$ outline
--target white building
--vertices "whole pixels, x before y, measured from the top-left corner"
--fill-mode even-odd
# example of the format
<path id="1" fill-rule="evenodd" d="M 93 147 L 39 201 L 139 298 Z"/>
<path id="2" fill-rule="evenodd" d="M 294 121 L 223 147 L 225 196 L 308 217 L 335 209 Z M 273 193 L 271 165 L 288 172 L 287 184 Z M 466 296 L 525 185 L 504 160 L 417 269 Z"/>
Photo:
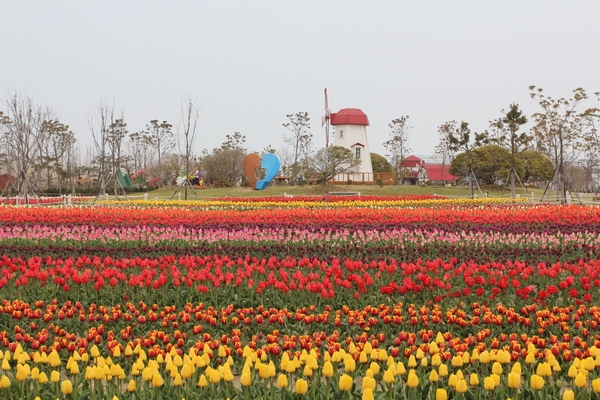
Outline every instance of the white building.
<path id="1" fill-rule="evenodd" d="M 366 129 L 369 124 L 368 117 L 360 109 L 352 108 L 345 108 L 336 113 L 331 113 L 330 118 L 330 124 L 334 126 L 333 141 L 332 145 L 344 147 L 350 149 L 361 162 L 358 172 L 361 176 L 354 179 L 357 181 L 364 180 L 373 181 L 373 173 Z"/>

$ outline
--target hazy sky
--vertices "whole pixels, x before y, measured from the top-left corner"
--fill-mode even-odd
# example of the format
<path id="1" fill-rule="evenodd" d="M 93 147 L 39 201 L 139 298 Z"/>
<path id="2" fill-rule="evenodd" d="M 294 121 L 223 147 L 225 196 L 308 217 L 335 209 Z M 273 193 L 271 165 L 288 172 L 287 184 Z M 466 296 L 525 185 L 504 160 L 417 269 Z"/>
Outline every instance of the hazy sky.
<path id="1" fill-rule="evenodd" d="M 323 88 L 328 88 L 331 112 L 350 107 L 362 109 L 369 117 L 368 135 L 371 151 L 384 155 L 383 141 L 387 140 L 389 121 L 407 114 L 413 128 L 409 141 L 415 155 L 430 155 L 438 141 L 437 127 L 448 120 L 467 121 L 474 131 L 483 131 L 511 102 L 518 102 L 528 116 L 537 110 L 537 105 L 529 96 L 529 85 L 536 85 L 553 97 L 568 97 L 575 88 L 584 87 L 590 95 L 600 90 L 600 54 L 597 43 L 600 36 L 600 1 L 512 1 L 240 1 L 0 1 L 0 87 L 3 99 L 16 91 L 33 97 L 35 103 L 55 109 L 62 122 L 70 125 L 80 143 L 91 143 L 88 121 L 100 101 L 114 102 L 116 110 L 123 110 L 130 132 L 142 130 L 151 119 L 166 120 L 178 126 L 182 99 L 192 96 L 201 112 L 196 150 L 218 148 L 227 134 L 239 131 L 246 136 L 249 149 L 258 151 L 269 145 L 280 149 L 285 131 L 286 114 L 308 111 L 316 148 L 324 147 L 325 135 L 320 120 L 324 112 Z M 598 106 L 596 98 L 588 100 L 589 106 Z"/>

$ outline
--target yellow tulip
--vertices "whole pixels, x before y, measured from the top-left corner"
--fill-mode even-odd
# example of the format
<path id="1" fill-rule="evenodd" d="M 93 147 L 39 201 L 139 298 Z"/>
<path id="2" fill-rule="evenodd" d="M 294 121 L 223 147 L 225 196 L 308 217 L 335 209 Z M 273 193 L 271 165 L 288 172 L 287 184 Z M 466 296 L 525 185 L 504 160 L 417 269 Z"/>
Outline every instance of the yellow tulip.
<path id="1" fill-rule="evenodd" d="M 568 389 L 563 392 L 562 400 L 574 400 L 575 398 L 573 390 L 569 389 Z"/>
<path id="2" fill-rule="evenodd" d="M 373 392 L 371 388 L 366 388 L 362 395 L 362 400 L 374 400 Z"/>
<path id="3" fill-rule="evenodd" d="M 445 364 L 441 364 L 438 369 L 438 375 L 442 377 L 447 376 L 448 376 L 448 366 Z"/>
<path id="4" fill-rule="evenodd" d="M 532 352 L 528 352 L 526 357 L 525 362 L 528 364 L 533 364 L 535 361 L 535 354 Z"/>
<path id="5" fill-rule="evenodd" d="M 5 389 L 9 387 L 10 387 L 10 379 L 5 375 L 3 375 L 0 379 L 0 388 Z"/>
<path id="6" fill-rule="evenodd" d="M 421 359 L 420 362 L 421 367 L 422 367 L 426 368 L 428 365 L 428 359 L 425 357 Z"/>
<path id="7" fill-rule="evenodd" d="M 363 376 L 362 386 L 362 390 L 364 393 L 364 390 L 368 388 L 375 389 L 377 385 L 377 383 L 374 378 L 366 376 L 364 378 Z"/>
<path id="8" fill-rule="evenodd" d="M 596 393 L 600 393 L 600 378 L 597 378 L 592 381 L 592 387 L 594 392 Z"/>
<path id="9" fill-rule="evenodd" d="M 90 350 L 90 355 L 95 358 L 96 358 L 100 356 L 100 353 L 97 346 L 95 345 L 94 344 Z"/>
<path id="10" fill-rule="evenodd" d="M 323 366 L 322 371 L 322 375 L 328 378 L 330 378 L 332 377 L 334 372 L 332 363 L 330 361 L 326 361 Z"/>
<path id="11" fill-rule="evenodd" d="M 441 365 L 441 356 L 437 353 L 433 355 L 431 359 L 431 365 L 434 367 L 439 367 L 437 366 Z"/>
<path id="12" fill-rule="evenodd" d="M 407 365 L 410 368 L 415 368 L 417 365 L 416 360 L 414 355 L 411 355 L 408 360 Z"/>
<path id="13" fill-rule="evenodd" d="M 229 364 L 226 363 L 223 369 L 223 380 L 227 382 L 232 382 L 234 379 L 234 377 L 229 365 Z"/>
<path id="14" fill-rule="evenodd" d="M 576 377 L 578 372 L 577 371 L 577 367 L 575 365 L 571 365 L 568 370 L 568 373 L 567 373 L 569 377 L 574 378 Z"/>
<path id="15" fill-rule="evenodd" d="M 40 384 L 44 384 L 48 382 L 49 380 L 45 372 L 42 371 L 39 376 L 38 381 Z"/>
<path id="16" fill-rule="evenodd" d="M 401 361 L 397 361 L 399 362 L 396 365 L 396 371 L 397 375 L 402 375 L 406 374 L 406 370 L 404 365 Z"/>
<path id="17" fill-rule="evenodd" d="M 127 391 L 130 392 L 135 392 L 136 390 L 136 381 L 132 379 L 133 380 L 130 380 L 127 386 Z"/>
<path id="18" fill-rule="evenodd" d="M 513 389 L 517 389 L 520 387 L 521 383 L 521 375 L 514 372 L 510 372 L 508 375 L 508 384 L 509 388 Z"/>
<path id="19" fill-rule="evenodd" d="M 303 375 L 306 377 L 311 377 L 313 375 L 313 371 L 311 367 L 307 364 L 306 364 L 303 370 Z"/>
<path id="20" fill-rule="evenodd" d="M 352 378 L 348 375 L 346 374 L 342 374 L 339 379 L 339 381 L 338 385 L 340 390 L 345 391 L 350 390 L 352 386 L 353 382 Z"/>
<path id="21" fill-rule="evenodd" d="M 437 343 L 436 342 L 432 342 L 431 344 L 430 342 L 428 349 L 430 354 L 433 355 L 439 353 L 439 348 Z"/>
<path id="22" fill-rule="evenodd" d="M 308 385 L 307 381 L 301 378 L 296 380 L 296 393 L 300 394 L 301 395 L 305 394 L 308 390 Z"/>
<path id="23" fill-rule="evenodd" d="M 78 363 L 75 361 L 71 363 L 70 369 L 70 373 L 74 375 L 76 375 L 80 373 L 79 366 L 78 368 Z"/>
<path id="24" fill-rule="evenodd" d="M 182 366 L 181 373 L 182 377 L 186 379 L 190 378 L 193 374 L 194 372 L 191 363 L 187 363 Z"/>
<path id="25" fill-rule="evenodd" d="M 4 358 L 2 362 L 1 369 L 5 371 L 10 370 L 11 367 L 10 366 L 9 360 L 6 358 Z"/>
<path id="26" fill-rule="evenodd" d="M 60 382 L 60 374 L 58 371 L 54 370 L 51 373 L 50 377 L 50 381 L 54 383 L 56 383 Z"/>
<path id="27" fill-rule="evenodd" d="M 365 364 L 368 362 L 367 353 L 363 351 L 363 352 L 360 353 L 359 360 L 360 363 Z"/>
<path id="28" fill-rule="evenodd" d="M 467 383 L 465 379 L 460 379 L 456 381 L 456 386 L 455 388 L 458 393 L 465 393 L 468 389 L 468 387 Z"/>
<path id="29" fill-rule="evenodd" d="M 372 362 L 369 367 L 369 368 L 373 373 L 375 375 L 379 373 L 380 371 L 380 366 L 376 362 Z"/>
<path id="30" fill-rule="evenodd" d="M 155 387 L 161 387 L 164 383 L 163 379 L 160 373 L 155 373 L 152 378 L 152 386 Z"/>
<path id="31" fill-rule="evenodd" d="M 383 377 L 384 382 L 385 382 L 389 384 L 393 383 L 395 379 L 395 374 L 389 369 L 388 369 L 384 372 Z"/>
<path id="32" fill-rule="evenodd" d="M 181 386 L 183 383 L 183 379 L 180 373 L 176 373 L 174 378 L 173 381 L 173 385 L 176 386 Z"/>
<path id="33" fill-rule="evenodd" d="M 490 362 L 490 355 L 488 351 L 486 350 L 487 351 L 483 351 L 479 356 L 479 362 L 486 364 Z"/>
<path id="34" fill-rule="evenodd" d="M 448 381 L 448 385 L 451 387 L 455 388 L 457 380 L 458 380 L 456 374 L 453 373 L 449 375 Z"/>
<path id="35" fill-rule="evenodd" d="M 439 378 L 437 371 L 434 369 L 432 369 L 429 375 L 428 380 L 432 382 L 436 382 L 440 379 Z"/>
<path id="36" fill-rule="evenodd" d="M 574 382 L 577 387 L 581 388 L 586 386 L 587 380 L 586 376 L 583 373 L 579 372 L 576 376 Z"/>
<path id="37" fill-rule="evenodd" d="M 16 379 L 21 382 L 27 379 L 30 371 L 22 365 L 21 364 L 17 364 L 17 368 Z"/>
<path id="38" fill-rule="evenodd" d="M 354 372 L 356 368 L 356 363 L 352 356 L 348 355 L 348 356 L 344 358 L 344 370 L 347 372 Z"/>
<path id="39" fill-rule="evenodd" d="M 411 370 L 408 375 L 407 380 L 407 385 L 412 388 L 414 388 L 418 386 L 419 385 L 419 381 L 418 377 L 414 371 L 415 370 Z"/>
<path id="40" fill-rule="evenodd" d="M 516 373 L 520 375 L 522 372 L 522 368 L 520 363 L 518 362 L 514 363 L 510 371 Z"/>
<path id="41" fill-rule="evenodd" d="M 446 390 L 442 388 L 438 388 L 436 391 L 435 400 L 447 400 L 448 398 L 447 392 Z"/>
<path id="42" fill-rule="evenodd" d="M 61 365 L 61 361 L 57 351 L 55 349 L 50 353 L 49 357 L 49 361 L 50 365 L 54 368 L 59 366 Z"/>
<path id="43" fill-rule="evenodd" d="M 484 378 L 484 387 L 485 389 L 490 391 L 494 389 L 496 387 L 495 380 L 490 376 L 488 376 Z"/>
<path id="44" fill-rule="evenodd" d="M 71 381 L 67 379 L 61 382 L 61 392 L 66 395 L 71 394 L 73 390 L 73 386 Z"/>
<path id="45" fill-rule="evenodd" d="M 277 379 L 277 386 L 281 388 L 287 388 L 288 384 L 288 382 L 287 378 L 285 374 L 280 374 Z"/>
<path id="46" fill-rule="evenodd" d="M 208 384 L 206 377 L 204 374 L 201 374 L 198 381 L 197 386 L 202 387 L 206 387 Z"/>
<path id="47" fill-rule="evenodd" d="M 550 376 L 552 375 L 552 373 L 550 365 L 548 362 L 542 362 L 537 366 L 536 370 L 536 374 L 543 377 Z"/>
<path id="48" fill-rule="evenodd" d="M 479 385 L 480 382 L 477 373 L 471 373 L 469 379 L 469 383 L 471 386 L 475 386 Z"/>
<path id="49" fill-rule="evenodd" d="M 494 362 L 492 366 L 492 373 L 500 375 L 502 375 L 503 371 L 502 365 L 498 362 Z"/>
<path id="50" fill-rule="evenodd" d="M 543 377 L 540 376 L 536 374 L 535 374 L 531 376 L 530 381 L 531 387 L 536 390 L 541 390 L 543 387 L 545 382 L 543 378 Z"/>
<path id="51" fill-rule="evenodd" d="M 595 361 L 593 357 L 587 357 L 583 360 L 583 364 L 586 370 L 590 371 L 595 369 L 596 365 L 595 366 Z"/>
<path id="52" fill-rule="evenodd" d="M 219 383 L 221 379 L 221 377 L 219 371 L 215 369 L 214 369 L 210 372 L 209 377 L 209 381 L 212 383 Z"/>
<path id="53" fill-rule="evenodd" d="M 251 375 L 246 373 L 243 373 L 240 377 L 240 382 L 242 386 L 249 386 L 251 383 Z"/>

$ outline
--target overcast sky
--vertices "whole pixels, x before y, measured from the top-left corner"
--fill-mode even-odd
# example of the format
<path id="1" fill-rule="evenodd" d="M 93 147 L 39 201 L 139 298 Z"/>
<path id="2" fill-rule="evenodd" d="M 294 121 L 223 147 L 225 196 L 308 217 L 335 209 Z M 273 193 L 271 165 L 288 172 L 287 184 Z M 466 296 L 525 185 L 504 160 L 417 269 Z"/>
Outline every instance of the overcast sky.
<path id="1" fill-rule="evenodd" d="M 482 131 L 514 101 L 530 116 L 538 106 L 529 96 L 529 85 L 541 86 L 550 97 L 568 97 L 575 88 L 584 87 L 591 96 L 600 89 L 600 16 L 600 1 L 514 1 L 280 1 L 77 1 L 0 1 L 0 89 L 4 90 L 3 100 L 13 92 L 28 94 L 36 104 L 53 108 L 64 123 L 70 125 L 80 143 L 91 143 L 88 121 L 100 101 L 114 102 L 117 111 L 124 111 L 130 132 L 142 130 L 151 119 L 167 120 L 177 127 L 183 98 L 193 97 L 201 112 L 196 150 L 218 148 L 228 134 L 238 131 L 246 136 L 249 149 L 259 151 L 268 145 L 277 149 L 282 148 L 287 114 L 308 111 L 316 149 L 325 145 L 325 134 L 320 122 L 324 111 L 323 88 L 328 88 L 331 112 L 350 107 L 362 109 L 369 117 L 368 138 L 371 151 L 384 155 L 389 121 L 407 114 L 412 130 L 409 143 L 415 155 L 430 155 L 438 141 L 437 127 L 448 120 L 468 121 L 473 131 Z M 588 101 L 589 107 L 598 105 L 595 97 Z"/>

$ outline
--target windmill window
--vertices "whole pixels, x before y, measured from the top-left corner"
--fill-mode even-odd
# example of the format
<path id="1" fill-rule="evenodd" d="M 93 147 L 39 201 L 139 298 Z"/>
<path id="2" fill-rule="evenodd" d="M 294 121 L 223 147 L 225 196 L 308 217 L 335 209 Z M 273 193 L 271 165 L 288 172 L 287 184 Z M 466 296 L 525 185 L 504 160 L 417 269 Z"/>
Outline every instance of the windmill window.
<path id="1" fill-rule="evenodd" d="M 360 147 L 356 147 L 355 150 L 355 157 L 358 159 L 362 158 L 361 157 L 361 149 Z"/>
<path id="2" fill-rule="evenodd" d="M 340 134 L 339 137 L 342 138 L 344 137 L 344 133 L 343 130 L 340 130 Z"/>

